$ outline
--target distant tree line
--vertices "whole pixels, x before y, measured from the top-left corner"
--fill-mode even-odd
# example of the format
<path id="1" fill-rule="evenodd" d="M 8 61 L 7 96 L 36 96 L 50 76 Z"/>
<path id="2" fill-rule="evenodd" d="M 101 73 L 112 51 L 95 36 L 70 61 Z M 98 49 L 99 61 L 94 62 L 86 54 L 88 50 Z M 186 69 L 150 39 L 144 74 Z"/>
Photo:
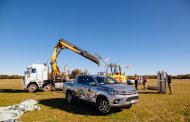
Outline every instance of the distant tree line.
<path id="1" fill-rule="evenodd" d="M 190 74 L 185 74 L 187 75 L 180 75 L 172 76 L 173 79 L 190 79 Z"/>
<path id="2" fill-rule="evenodd" d="M 156 79 L 157 77 L 157 75 L 145 75 L 150 79 Z M 135 77 L 131 75 L 126 77 L 128 78 L 126 79 L 133 79 Z M 142 77 L 144 76 L 140 76 L 138 77 Z"/>
<path id="3" fill-rule="evenodd" d="M 15 75 L 0 75 L 0 79 L 19 79 L 23 78 L 23 76 Z"/>
<path id="4" fill-rule="evenodd" d="M 76 76 L 81 75 L 85 75 L 89 74 L 88 71 L 89 70 L 85 70 L 81 71 L 80 69 L 76 69 L 74 70 L 69 74 L 69 78 L 72 79 L 74 79 Z"/>
<path id="5" fill-rule="evenodd" d="M 70 79 L 74 79 L 79 75 L 85 75 L 89 74 L 88 71 L 89 70 L 86 70 L 74 69 L 72 72 L 68 71 L 68 74 L 67 74 L 69 78 Z M 66 77 L 64 75 L 66 74 L 63 72 L 59 75 L 59 77 L 64 79 Z M 51 80 L 51 73 L 49 73 L 48 76 Z"/>
<path id="6" fill-rule="evenodd" d="M 187 74 L 183 75 L 172 75 L 172 78 L 175 79 L 190 79 L 190 74 Z M 157 75 L 145 75 L 150 79 L 157 79 Z M 127 76 L 127 78 L 134 78 L 134 76 Z"/>

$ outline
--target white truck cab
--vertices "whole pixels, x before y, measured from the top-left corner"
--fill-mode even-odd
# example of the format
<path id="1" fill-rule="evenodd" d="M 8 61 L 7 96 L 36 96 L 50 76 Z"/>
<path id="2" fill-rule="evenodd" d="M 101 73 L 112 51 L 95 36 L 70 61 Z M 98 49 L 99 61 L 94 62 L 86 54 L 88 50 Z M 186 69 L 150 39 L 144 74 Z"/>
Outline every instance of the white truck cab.
<path id="1" fill-rule="evenodd" d="M 33 84 L 37 84 L 38 87 L 41 88 L 43 84 L 43 82 L 48 80 L 48 66 L 45 64 L 32 64 L 31 66 L 27 67 L 27 71 L 25 72 L 24 81 L 24 89 L 27 89 L 29 85 L 30 84 L 35 83 Z"/>
<path id="2" fill-rule="evenodd" d="M 31 66 L 27 67 L 27 69 L 24 74 L 25 74 L 23 80 L 23 88 L 24 90 L 28 90 L 30 92 L 34 92 L 39 89 L 43 89 L 43 91 L 51 91 L 53 85 L 54 88 L 58 88 L 62 89 L 62 85 L 63 83 L 58 82 L 54 82 L 50 80 L 49 81 L 48 75 L 49 71 L 47 70 L 49 69 L 47 64 L 32 64 Z"/>

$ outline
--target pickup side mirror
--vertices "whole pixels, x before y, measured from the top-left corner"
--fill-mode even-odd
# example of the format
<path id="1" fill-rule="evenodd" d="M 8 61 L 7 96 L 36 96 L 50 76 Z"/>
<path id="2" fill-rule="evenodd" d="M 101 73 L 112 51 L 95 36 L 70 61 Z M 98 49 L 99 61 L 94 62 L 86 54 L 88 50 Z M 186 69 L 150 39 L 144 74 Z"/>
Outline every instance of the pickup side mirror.
<path id="1" fill-rule="evenodd" d="M 90 82 L 89 85 L 92 86 L 96 86 L 96 83 L 94 82 Z"/>

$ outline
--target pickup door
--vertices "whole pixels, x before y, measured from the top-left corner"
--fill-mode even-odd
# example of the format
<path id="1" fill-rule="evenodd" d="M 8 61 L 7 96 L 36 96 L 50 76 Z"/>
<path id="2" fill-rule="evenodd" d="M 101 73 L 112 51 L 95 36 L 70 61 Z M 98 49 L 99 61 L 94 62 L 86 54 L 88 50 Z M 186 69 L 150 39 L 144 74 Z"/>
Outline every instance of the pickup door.
<path id="1" fill-rule="evenodd" d="M 90 76 L 79 76 L 77 80 L 76 88 L 76 92 L 75 96 L 79 99 L 85 100 L 88 101 L 93 102 L 97 101 L 95 100 L 96 96 L 95 92 L 96 86 L 90 86 L 89 83 L 91 82 L 95 82 L 93 78 Z"/>

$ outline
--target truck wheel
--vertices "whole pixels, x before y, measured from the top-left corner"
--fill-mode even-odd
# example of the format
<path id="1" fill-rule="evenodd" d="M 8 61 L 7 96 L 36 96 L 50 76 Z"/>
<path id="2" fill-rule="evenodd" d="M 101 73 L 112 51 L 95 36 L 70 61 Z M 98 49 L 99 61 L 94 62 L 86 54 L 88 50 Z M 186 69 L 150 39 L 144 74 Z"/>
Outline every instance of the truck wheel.
<path id="1" fill-rule="evenodd" d="M 71 92 L 67 92 L 66 95 L 66 99 L 69 104 L 72 103 L 73 103 L 74 99 L 73 94 Z"/>
<path id="2" fill-rule="evenodd" d="M 112 110 L 110 106 L 109 105 L 109 101 L 105 98 L 101 98 L 103 99 L 98 100 L 97 104 L 97 108 L 100 113 L 104 115 L 108 115 L 111 111 Z"/>
<path id="3" fill-rule="evenodd" d="M 36 84 L 30 84 L 28 87 L 28 91 L 32 93 L 36 91 L 37 89 L 38 88 Z"/>
<path id="4" fill-rule="evenodd" d="M 43 87 L 43 91 L 46 92 L 50 92 L 52 88 L 51 84 L 45 84 Z"/>

